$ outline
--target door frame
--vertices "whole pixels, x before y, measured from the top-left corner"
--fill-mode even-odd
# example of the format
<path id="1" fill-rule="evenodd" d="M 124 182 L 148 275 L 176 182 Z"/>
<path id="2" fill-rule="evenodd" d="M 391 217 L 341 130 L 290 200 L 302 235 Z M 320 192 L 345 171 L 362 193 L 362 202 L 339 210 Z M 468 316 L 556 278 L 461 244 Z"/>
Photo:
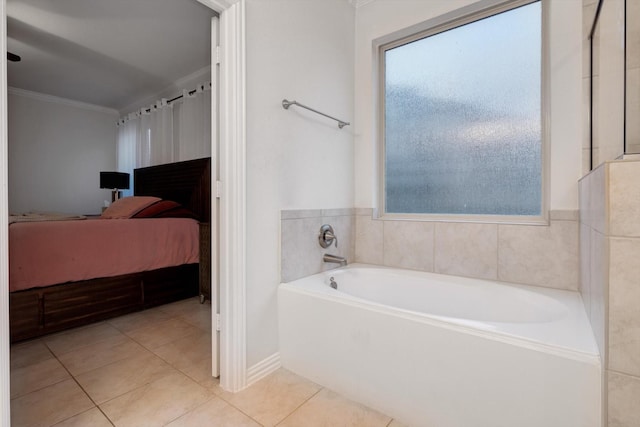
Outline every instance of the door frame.
<path id="1" fill-rule="evenodd" d="M 221 388 L 235 393 L 246 386 L 246 302 L 245 298 L 246 280 L 245 274 L 246 254 L 246 202 L 245 170 L 246 166 L 245 61 L 245 0 L 197 0 L 220 14 L 220 118 L 219 122 L 220 148 L 220 180 L 221 184 L 219 252 L 220 286 L 220 358 Z M 10 425 L 10 356 L 8 262 L 8 167 L 7 72 L 6 59 L 0 62 L 0 397 L 0 425 Z M 6 0 L 0 0 L 0 54 L 5 59 L 7 50 L 6 19 Z"/>

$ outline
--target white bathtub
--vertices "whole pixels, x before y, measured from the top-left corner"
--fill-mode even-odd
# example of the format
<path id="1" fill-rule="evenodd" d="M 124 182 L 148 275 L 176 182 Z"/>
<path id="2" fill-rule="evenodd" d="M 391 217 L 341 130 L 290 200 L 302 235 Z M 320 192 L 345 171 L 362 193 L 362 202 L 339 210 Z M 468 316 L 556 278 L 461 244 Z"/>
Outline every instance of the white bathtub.
<path id="1" fill-rule="evenodd" d="M 280 356 L 284 367 L 344 395 L 389 415 L 411 426 L 444 427 L 597 427 L 601 425 L 601 370 L 598 352 L 579 293 L 355 264 L 346 268 L 330 271 L 280 285 L 278 293 Z M 329 287 L 329 277 L 335 277 L 339 290 Z"/>

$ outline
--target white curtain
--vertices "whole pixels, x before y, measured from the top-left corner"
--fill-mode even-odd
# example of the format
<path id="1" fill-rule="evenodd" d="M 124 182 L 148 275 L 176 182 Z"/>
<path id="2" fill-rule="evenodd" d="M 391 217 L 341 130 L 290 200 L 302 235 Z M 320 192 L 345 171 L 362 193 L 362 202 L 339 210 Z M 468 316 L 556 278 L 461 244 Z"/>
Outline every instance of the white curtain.
<path id="1" fill-rule="evenodd" d="M 140 120 L 139 135 L 137 143 L 137 159 L 136 163 L 137 167 L 143 167 L 174 162 L 173 125 L 173 109 L 166 99 L 162 99 L 148 109 L 141 110 Z"/>
<path id="2" fill-rule="evenodd" d="M 158 101 L 152 106 L 130 114 L 118 122 L 117 161 L 118 171 L 132 173 L 134 168 L 143 167 L 211 156 L 211 91 L 209 83 L 201 84 L 192 95 L 185 90 L 181 99 L 175 103 L 170 103 L 165 99 Z"/>
<path id="3" fill-rule="evenodd" d="M 130 190 L 123 190 L 123 195 L 128 196 L 133 194 L 132 187 L 133 189 L 133 171 L 136 166 L 136 151 L 140 121 L 138 113 L 132 113 L 125 118 L 120 120 L 118 123 L 117 158 L 117 170 L 120 172 L 125 172 L 130 174 Z"/>
<path id="4" fill-rule="evenodd" d="M 176 134 L 177 138 L 176 148 L 177 160 L 189 160 L 211 156 L 211 87 L 209 83 L 199 85 L 194 94 L 189 94 L 188 91 L 184 91 L 182 101 L 177 108 L 177 113 L 175 117 L 178 125 Z"/>

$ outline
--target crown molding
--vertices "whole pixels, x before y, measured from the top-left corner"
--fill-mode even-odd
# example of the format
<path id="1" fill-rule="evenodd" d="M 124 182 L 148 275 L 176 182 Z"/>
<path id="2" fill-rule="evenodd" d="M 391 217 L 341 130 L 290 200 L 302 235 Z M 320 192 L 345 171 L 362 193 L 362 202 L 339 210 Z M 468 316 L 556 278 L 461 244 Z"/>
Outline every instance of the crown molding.
<path id="1" fill-rule="evenodd" d="M 55 103 L 82 109 L 104 113 L 118 116 L 119 114 L 117 110 L 110 108 L 87 103 L 37 92 L 27 90 L 13 87 L 8 87 L 7 91 L 9 95 L 13 95 L 20 96 L 46 102 Z"/>

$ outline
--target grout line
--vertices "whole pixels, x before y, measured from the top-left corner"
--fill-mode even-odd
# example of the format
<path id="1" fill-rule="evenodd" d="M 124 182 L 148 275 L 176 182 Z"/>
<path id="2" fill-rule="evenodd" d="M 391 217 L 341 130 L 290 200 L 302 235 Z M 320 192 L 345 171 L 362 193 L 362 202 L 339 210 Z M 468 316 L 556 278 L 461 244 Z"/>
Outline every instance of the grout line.
<path id="1" fill-rule="evenodd" d="M 222 396 L 217 394 L 218 393 L 213 392 L 215 397 L 220 399 L 226 403 L 230 406 L 238 411 L 247 417 L 261 426 L 263 426 L 263 424 L 259 422 L 249 414 L 242 409 L 235 405 L 233 403 L 226 399 Z"/>
<path id="2" fill-rule="evenodd" d="M 75 376 L 71 373 L 58 357 L 54 353 L 54 356 L 56 359 L 69 375 L 77 385 L 87 397 L 94 405 L 94 407 L 98 409 L 109 422 L 112 426 L 116 426 L 113 422 L 102 409 L 94 400 L 84 388 L 78 381 Z M 66 419 L 67 420 L 85 412 L 89 410 L 78 413 Z"/>
<path id="3" fill-rule="evenodd" d="M 198 405 L 184 413 L 180 415 L 175 418 L 168 421 L 163 424 L 165 426 L 172 423 L 177 420 L 191 413 L 197 409 L 208 403 L 217 397 L 214 392 L 210 397 L 210 398 Z"/>
<path id="4" fill-rule="evenodd" d="M 114 422 L 110 419 L 100 406 L 89 394 L 82 385 L 78 382 L 77 377 L 73 375 L 47 343 L 42 337 L 37 338 L 45 347 L 52 357 L 54 359 L 58 362 L 67 373 L 69 376 L 57 382 L 26 393 L 21 396 L 17 396 L 11 400 L 36 392 L 70 379 L 73 380 L 86 396 L 98 410 L 99 410 L 112 426 L 115 426 Z M 191 377 L 158 355 L 152 350 L 148 348 L 109 322 L 109 320 L 98 322 L 94 324 L 82 326 L 65 331 L 60 332 L 55 334 L 64 335 L 73 333 L 75 329 L 80 330 L 92 326 L 102 324 L 107 324 L 116 330 L 124 336 L 137 344 L 154 356 L 160 359 L 171 368 L 171 370 L 181 374 L 195 383 L 211 392 L 211 398 L 217 397 L 221 398 L 212 390 L 207 388 Z M 112 337 L 108 337 L 103 340 L 100 340 L 90 344 L 81 346 L 71 351 L 62 353 L 60 355 L 65 355 L 77 351 L 85 349 L 93 345 L 94 345 L 102 342 Z M 164 312 L 172 317 L 169 319 L 178 319 L 200 331 L 202 331 L 200 328 L 184 320 L 178 315 Z M 80 375 L 108 366 L 125 361 L 128 357 L 124 359 L 118 360 L 82 373 Z M 102 403 L 110 401 L 134 390 L 146 386 L 151 383 L 145 383 L 120 395 L 114 397 Z M 88 410 L 80 412 L 60 421 L 63 422 L 78 415 L 85 413 L 93 408 L 88 409 Z M 244 414 L 252 419 L 248 414 Z M 54 334 L 50 334 L 51 337 Z M 183 337 L 177 338 L 182 339 Z M 203 331 L 207 332 L 211 331 Z"/>
<path id="5" fill-rule="evenodd" d="M 310 400 L 324 390 L 324 387 L 320 387 L 316 393 L 315 393 L 305 400 L 292 411 L 276 424 L 276 427 L 281 424 L 288 418 L 291 416 L 299 409 Z"/>

